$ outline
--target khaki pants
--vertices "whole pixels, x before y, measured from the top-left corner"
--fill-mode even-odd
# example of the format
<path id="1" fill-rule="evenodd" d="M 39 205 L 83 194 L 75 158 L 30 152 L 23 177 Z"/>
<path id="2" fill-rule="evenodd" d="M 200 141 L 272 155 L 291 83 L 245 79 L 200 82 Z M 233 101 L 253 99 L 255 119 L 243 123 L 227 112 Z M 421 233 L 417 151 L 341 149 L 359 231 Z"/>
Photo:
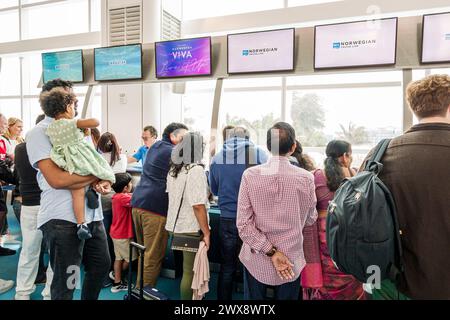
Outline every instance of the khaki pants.
<path id="1" fill-rule="evenodd" d="M 143 279 L 144 286 L 155 286 L 160 273 L 166 250 L 168 238 L 168 233 L 165 229 L 166 221 L 166 217 L 162 216 L 138 209 L 133 208 L 132 212 L 136 235 L 137 242 L 145 247 Z M 137 285 L 139 288 L 140 280 L 140 276 L 142 272 L 140 269 L 140 260 L 137 281 Z"/>

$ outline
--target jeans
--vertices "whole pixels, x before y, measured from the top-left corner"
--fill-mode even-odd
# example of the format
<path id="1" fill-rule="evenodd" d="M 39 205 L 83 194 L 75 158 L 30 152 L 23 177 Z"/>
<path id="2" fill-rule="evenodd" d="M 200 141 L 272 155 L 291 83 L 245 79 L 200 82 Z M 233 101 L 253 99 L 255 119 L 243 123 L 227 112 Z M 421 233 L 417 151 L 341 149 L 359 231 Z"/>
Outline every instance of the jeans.
<path id="1" fill-rule="evenodd" d="M 110 259 L 105 229 L 102 221 L 97 221 L 93 222 L 88 225 L 92 234 L 92 238 L 85 240 L 80 240 L 77 235 L 77 225 L 67 221 L 54 219 L 41 226 L 45 240 L 50 252 L 50 264 L 54 272 L 54 276 L 51 286 L 51 296 L 52 300 L 72 300 L 74 291 L 78 286 L 80 279 L 80 265 L 83 264 L 85 275 L 82 287 L 81 296 L 81 300 L 97 300 L 104 281 L 108 274 L 111 262 Z"/>
<path id="2" fill-rule="evenodd" d="M 17 278 L 16 297 L 22 296 L 29 297 L 34 292 L 35 288 L 34 283 L 40 267 L 40 256 L 44 254 L 41 249 L 43 241 L 42 231 L 37 229 L 37 216 L 40 206 L 22 206 L 21 209 L 20 221 L 22 234 L 22 248 L 19 259 L 17 273 Z M 46 287 L 43 292 L 44 297 L 49 294 L 49 286 L 51 282 L 51 275 L 47 282 Z M 49 273 L 51 274 L 51 268 L 48 269 Z"/>
<path id="3" fill-rule="evenodd" d="M 244 268 L 244 300 L 265 300 L 266 294 L 266 290 L 269 286 L 265 284 L 260 282 L 254 278 L 246 268 Z M 298 278 L 291 282 L 287 283 L 277 286 L 273 286 L 275 293 L 274 300 L 296 300 L 299 298 L 300 288 L 300 279 Z"/>
<path id="4" fill-rule="evenodd" d="M 111 258 L 111 264 L 110 269 L 113 270 L 113 266 L 115 258 L 113 241 L 109 234 L 112 223 L 112 210 L 106 210 L 108 211 L 103 211 L 104 218 L 103 222 L 104 226 L 107 236 L 108 248 L 109 254 Z"/>
<path id="5" fill-rule="evenodd" d="M 236 219 L 230 218 L 220 218 L 220 250 L 222 259 L 221 263 L 217 290 L 218 300 L 232 300 L 233 284 L 236 274 L 237 269 L 241 267 L 238 256 L 242 245 L 242 241 L 239 237 L 238 230 L 236 226 Z"/>
<path id="6" fill-rule="evenodd" d="M 20 219 L 22 203 L 19 201 L 15 199 L 14 198 L 12 205 L 13 210 L 16 217 L 20 224 L 21 221 Z"/>

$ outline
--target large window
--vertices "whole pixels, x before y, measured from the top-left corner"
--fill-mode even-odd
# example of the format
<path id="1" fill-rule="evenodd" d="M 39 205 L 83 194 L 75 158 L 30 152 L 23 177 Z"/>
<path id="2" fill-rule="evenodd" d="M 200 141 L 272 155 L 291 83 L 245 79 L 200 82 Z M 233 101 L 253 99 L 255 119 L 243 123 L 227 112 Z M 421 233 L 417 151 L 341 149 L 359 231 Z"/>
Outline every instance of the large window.
<path id="1" fill-rule="evenodd" d="M 319 4 L 333 2 L 345 1 L 343 0 L 288 0 L 288 3 L 289 7 L 301 6 Z"/>
<path id="2" fill-rule="evenodd" d="M 2 58 L 2 71 L 0 74 L 0 112 L 7 117 L 14 117 L 21 118 L 24 123 L 24 133 L 34 126 L 36 117 L 42 113 L 38 99 L 41 90 L 38 86 L 42 73 L 41 52 L 25 54 L 19 56 L 8 56 Z M 94 99 L 91 105 L 91 115 L 101 120 L 101 89 L 96 88 Z M 76 86 L 74 90 L 79 100 L 79 111 L 81 111 L 87 91 L 87 86 Z"/>
<path id="3" fill-rule="evenodd" d="M 210 133 L 212 113 L 213 108 L 214 92 L 216 81 L 191 81 L 186 83 L 186 92 L 183 97 L 182 101 L 183 107 L 183 122 L 188 126 L 191 131 L 199 131 L 203 136 L 206 142 L 204 155 L 207 160 L 210 152 Z"/>
<path id="4" fill-rule="evenodd" d="M 21 0 L 21 19 L 19 19 L 19 4 L 17 0 L 0 0 L 0 31 L 0 42 L 8 42 L 49 37 L 96 31 L 100 31 L 101 25 L 101 0 L 65 0 L 59 1 L 37 0 Z M 22 30 L 20 35 L 20 29 Z"/>
<path id="5" fill-rule="evenodd" d="M 17 9 L 15 10 L 0 11 L 0 42 L 8 42 L 17 41 L 20 39 L 19 34 L 19 12 Z"/>
<path id="6" fill-rule="evenodd" d="M 0 42 L 7 42 L 56 36 L 62 36 L 71 34 L 98 31 L 101 27 L 101 0 L 63 0 L 59 1 L 37 0 L 21 0 L 21 17 L 19 17 L 19 0 L 0 0 Z M 42 72 L 41 55 L 40 51 L 31 53 L 1 55 L 0 90 L 0 112 L 7 117 L 15 116 L 24 120 L 24 133 L 34 126 L 36 117 L 42 113 L 38 100 L 40 90 L 38 86 Z M 100 90 L 97 91 L 92 103 L 91 114 L 101 120 L 101 101 Z M 80 107 L 82 106 L 86 95 L 87 87 L 77 87 L 76 91 L 80 101 Z M 59 50 L 65 50 L 73 48 L 62 48 Z"/>
<path id="7" fill-rule="evenodd" d="M 281 83 L 281 77 L 273 77 L 269 78 L 261 78 L 238 80 L 224 80 L 224 90 L 221 101 L 219 117 L 219 130 L 228 125 L 241 125 L 246 127 L 250 132 L 252 140 L 258 145 L 265 149 L 266 145 L 266 134 L 268 129 L 276 122 L 281 120 Z"/>
<path id="8" fill-rule="evenodd" d="M 276 121 L 286 121 L 292 124 L 296 130 L 298 140 L 302 143 L 304 149 L 314 160 L 317 166 L 322 167 L 325 154 L 325 147 L 330 140 L 343 139 L 352 143 L 355 168 L 359 166 L 369 150 L 381 139 L 394 137 L 402 134 L 403 104 L 402 71 L 392 71 L 390 72 L 362 72 L 346 74 L 335 74 L 287 77 L 283 86 L 283 77 L 273 77 L 224 80 L 218 122 L 219 131 L 227 125 L 243 125 L 250 130 L 253 141 L 262 148 L 266 148 L 266 132 Z M 184 120 L 192 128 L 208 135 L 211 127 L 211 114 L 214 96 L 215 81 L 196 81 L 188 84 L 183 100 L 184 110 Z M 218 132 L 215 148 L 219 148 L 222 142 L 221 131 Z"/>
<path id="9" fill-rule="evenodd" d="M 23 22 L 22 35 L 23 39 L 31 39 L 55 36 L 88 32 L 89 30 L 89 4 L 88 0 L 75 0 L 73 1 L 66 1 L 56 4 L 49 4 L 38 6 L 26 7 L 22 10 L 23 16 Z M 46 16 L 46 20 L 42 18 Z"/>
<path id="10" fill-rule="evenodd" d="M 287 82 L 286 111 L 287 120 L 294 126 L 299 140 L 318 166 L 322 166 L 325 155 L 325 148 L 328 142 L 335 139 L 346 140 L 352 144 L 353 150 L 354 166 L 358 167 L 364 159 L 368 151 L 382 139 L 395 137 L 402 133 L 402 124 L 403 98 L 401 82 L 403 73 L 396 71 L 391 72 L 381 72 L 295 77 L 288 78 Z"/>
<path id="11" fill-rule="evenodd" d="M 236 14 L 283 8 L 284 6 L 284 0 L 244 0 L 246 1 L 238 0 L 183 0 L 183 20 L 190 20 L 218 16 L 222 16 Z"/>

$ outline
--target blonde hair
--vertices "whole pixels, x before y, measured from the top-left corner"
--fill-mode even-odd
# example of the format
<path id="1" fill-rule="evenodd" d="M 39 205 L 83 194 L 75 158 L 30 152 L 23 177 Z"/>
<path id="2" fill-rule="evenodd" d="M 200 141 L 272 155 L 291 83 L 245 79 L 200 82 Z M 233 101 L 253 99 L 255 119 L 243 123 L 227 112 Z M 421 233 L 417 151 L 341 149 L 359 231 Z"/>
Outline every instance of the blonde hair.
<path id="1" fill-rule="evenodd" d="M 435 116 L 445 116 L 447 110 L 450 105 L 450 76 L 443 74 L 441 75 L 431 75 L 418 81 L 412 82 L 409 84 L 406 90 L 406 98 L 409 105 L 414 114 L 420 119 Z"/>
<path id="2" fill-rule="evenodd" d="M 21 122 L 23 125 L 23 121 L 21 119 L 13 117 L 10 117 L 8 120 L 8 128 L 4 134 L 5 137 L 11 140 L 12 138 L 11 131 L 10 133 L 10 128 L 19 122 Z M 19 143 L 25 142 L 24 141 L 24 139 L 20 136 L 18 136 L 15 140 Z"/>
<path id="3" fill-rule="evenodd" d="M 23 124 L 23 121 L 21 119 L 13 117 L 10 117 L 8 120 L 8 126 L 10 127 L 14 125 L 18 122 L 22 122 Z"/>

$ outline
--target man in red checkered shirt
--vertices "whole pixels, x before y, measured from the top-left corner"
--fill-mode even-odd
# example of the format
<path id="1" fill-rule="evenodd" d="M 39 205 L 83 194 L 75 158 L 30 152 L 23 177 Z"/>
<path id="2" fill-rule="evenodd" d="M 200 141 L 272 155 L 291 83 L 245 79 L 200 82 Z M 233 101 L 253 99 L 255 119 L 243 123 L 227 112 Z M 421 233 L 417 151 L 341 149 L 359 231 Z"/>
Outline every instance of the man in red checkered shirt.
<path id="1" fill-rule="evenodd" d="M 275 300 L 289 300 L 298 299 L 300 288 L 299 276 L 306 263 L 303 250 L 303 228 L 313 224 L 317 218 L 315 189 L 313 175 L 307 171 L 290 164 L 288 157 L 294 152 L 296 145 L 294 128 L 287 123 L 278 122 L 267 132 L 267 146 L 273 157 L 265 164 L 253 167 L 245 171 L 241 183 L 238 202 L 237 225 L 243 244 L 239 257 L 244 266 L 244 299 L 249 300 L 264 300 L 267 285 L 275 286 Z"/>

